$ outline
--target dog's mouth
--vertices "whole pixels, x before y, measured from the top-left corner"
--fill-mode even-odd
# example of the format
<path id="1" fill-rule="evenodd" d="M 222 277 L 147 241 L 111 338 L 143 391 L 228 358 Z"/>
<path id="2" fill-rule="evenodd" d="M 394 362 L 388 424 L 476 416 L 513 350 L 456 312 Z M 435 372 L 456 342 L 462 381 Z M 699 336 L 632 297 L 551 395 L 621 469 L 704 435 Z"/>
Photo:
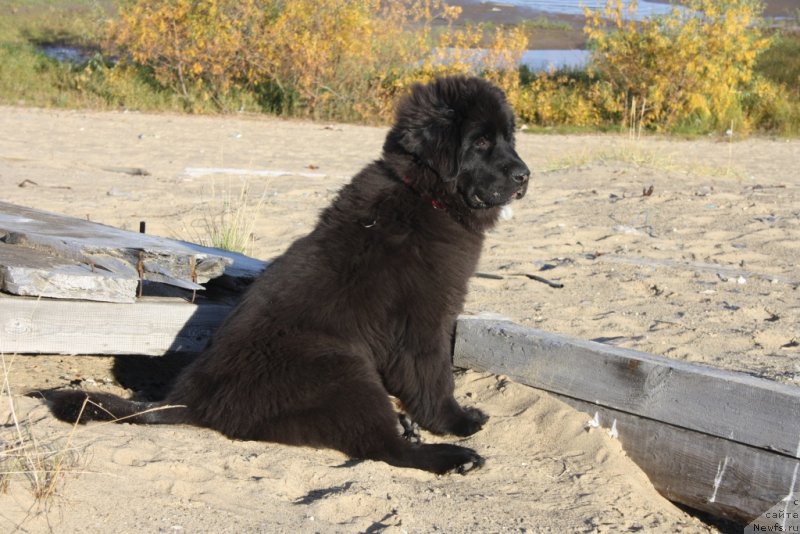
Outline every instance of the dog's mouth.
<path id="1" fill-rule="evenodd" d="M 471 196 L 469 200 L 470 207 L 477 209 L 486 208 L 490 206 L 476 193 Z"/>
<path id="2" fill-rule="evenodd" d="M 472 193 L 467 199 L 469 206 L 474 209 L 484 209 L 498 206 L 502 206 L 507 204 L 514 200 L 519 200 L 525 196 L 527 189 L 527 181 L 510 194 L 504 195 L 498 191 L 494 191 L 482 196 L 477 192 Z"/>

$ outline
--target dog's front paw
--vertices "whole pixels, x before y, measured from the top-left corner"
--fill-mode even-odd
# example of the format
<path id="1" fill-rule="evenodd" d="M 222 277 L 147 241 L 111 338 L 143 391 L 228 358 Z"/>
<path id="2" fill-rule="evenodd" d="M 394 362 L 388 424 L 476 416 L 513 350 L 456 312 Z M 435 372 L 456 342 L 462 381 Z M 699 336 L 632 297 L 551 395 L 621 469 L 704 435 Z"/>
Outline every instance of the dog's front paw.
<path id="1" fill-rule="evenodd" d="M 452 433 L 458 436 L 469 436 L 479 431 L 488 420 L 489 416 L 477 408 L 467 407 L 469 408 L 463 408 L 463 413 L 452 429 Z"/>
<path id="2" fill-rule="evenodd" d="M 470 472 L 482 468 L 485 464 L 485 459 L 473 451 L 470 450 L 471 454 L 469 458 L 465 459 L 465 461 L 455 467 L 454 472 L 463 475 L 465 475 Z"/>

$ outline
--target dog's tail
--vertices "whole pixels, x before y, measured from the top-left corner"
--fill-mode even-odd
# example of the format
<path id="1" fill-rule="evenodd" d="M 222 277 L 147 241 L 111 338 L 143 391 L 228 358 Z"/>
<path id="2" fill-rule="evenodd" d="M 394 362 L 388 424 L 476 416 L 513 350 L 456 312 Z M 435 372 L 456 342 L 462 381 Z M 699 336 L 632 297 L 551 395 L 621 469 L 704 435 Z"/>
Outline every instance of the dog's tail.
<path id="1" fill-rule="evenodd" d="M 84 423 L 88 421 L 107 421 L 143 424 L 178 424 L 188 422 L 188 414 L 185 406 L 167 405 L 161 402 L 146 402 L 129 400 L 109 393 L 91 393 L 75 390 L 52 390 L 45 392 L 37 392 L 28 395 L 43 396 L 48 402 L 51 411 L 56 418 L 63 421 L 73 423 Z"/>

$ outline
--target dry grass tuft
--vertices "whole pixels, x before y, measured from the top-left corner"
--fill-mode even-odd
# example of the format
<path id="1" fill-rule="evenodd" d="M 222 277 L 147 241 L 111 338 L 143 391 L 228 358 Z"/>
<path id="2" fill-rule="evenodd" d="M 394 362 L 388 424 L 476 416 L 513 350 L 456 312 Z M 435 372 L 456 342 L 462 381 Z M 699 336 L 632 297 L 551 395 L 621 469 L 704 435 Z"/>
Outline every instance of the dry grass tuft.
<path id="1" fill-rule="evenodd" d="M 73 446 L 73 437 L 76 429 L 74 425 L 66 438 L 60 436 L 36 437 L 31 420 L 19 420 L 9 379 L 10 366 L 14 359 L 7 361 L 6 356 L 0 353 L 3 375 L 2 389 L 0 389 L 0 399 L 8 404 L 10 417 L 0 432 L 0 491 L 7 492 L 13 479 L 18 478 L 25 480 L 36 502 L 42 504 L 56 496 L 67 474 L 76 470 L 82 465 L 82 458 L 79 450 Z"/>
<path id="2" fill-rule="evenodd" d="M 184 225 L 179 238 L 198 243 L 202 245 L 245 254 L 250 254 L 254 241 L 254 231 L 257 214 L 265 202 L 265 194 L 260 195 L 254 203 L 248 203 L 250 188 L 249 183 L 243 182 L 237 192 L 229 183 L 220 192 L 213 182 L 211 188 L 211 199 L 203 203 L 201 214 L 188 225 Z"/>
<path id="3" fill-rule="evenodd" d="M 607 149 L 597 150 L 586 150 L 573 152 L 568 156 L 555 159 L 548 161 L 545 167 L 545 172 L 551 172 L 578 168 L 590 165 L 616 163 L 628 164 L 637 167 L 646 167 L 666 171 L 678 170 L 676 166 L 670 157 L 656 151 L 647 149 L 640 146 L 634 141 L 629 141 Z"/>

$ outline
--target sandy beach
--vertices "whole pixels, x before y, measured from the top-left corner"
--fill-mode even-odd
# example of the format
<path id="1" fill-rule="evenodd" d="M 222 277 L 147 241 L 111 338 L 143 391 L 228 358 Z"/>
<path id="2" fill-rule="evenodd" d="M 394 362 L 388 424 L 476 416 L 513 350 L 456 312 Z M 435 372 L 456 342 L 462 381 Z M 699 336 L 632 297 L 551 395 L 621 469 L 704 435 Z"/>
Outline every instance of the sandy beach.
<path id="1" fill-rule="evenodd" d="M 75 429 L 52 418 L 41 401 L 18 394 L 33 389 L 74 385 L 126 395 L 169 378 L 166 362 L 137 357 L 4 355 L 18 421 L 44 445 L 73 451 L 74 459 L 52 498 L 37 504 L 25 477 L 13 477 L 0 500 L 0 528 L 4 531 L 53 532 L 617 532 L 621 531 L 714 532 L 712 528 L 662 498 L 604 428 L 586 429 L 589 417 L 540 392 L 496 376 L 467 371 L 457 374 L 458 401 L 480 407 L 492 417 L 484 430 L 462 442 L 487 456 L 486 468 L 467 476 L 434 476 L 372 462 L 351 462 L 338 452 L 230 440 L 214 432 L 195 428 L 92 425 Z M 517 149 L 534 172 L 531 191 L 487 238 L 479 271 L 492 276 L 472 278 L 466 312 L 495 312 L 524 325 L 795 384 L 800 383 L 800 275 L 796 259 L 800 254 L 800 141 L 757 138 L 682 140 L 617 136 L 521 135 Z M 146 220 L 148 233 L 193 240 L 202 232 L 202 220 L 221 211 L 225 198 L 237 198 L 243 190 L 255 221 L 250 256 L 271 259 L 312 228 L 317 215 L 350 177 L 380 154 L 385 128 L 289 121 L 253 116 L 189 116 L 0 108 L 0 184 L 2 200 L 133 230 Z M 564 285 L 558 289 L 528 278 L 530 273 Z M 16 429 L 4 425 L 0 439 L 12 443 Z M 10 408 L 4 396 L 0 422 L 11 421 Z M 457 441 L 425 435 L 427 441 Z"/>

